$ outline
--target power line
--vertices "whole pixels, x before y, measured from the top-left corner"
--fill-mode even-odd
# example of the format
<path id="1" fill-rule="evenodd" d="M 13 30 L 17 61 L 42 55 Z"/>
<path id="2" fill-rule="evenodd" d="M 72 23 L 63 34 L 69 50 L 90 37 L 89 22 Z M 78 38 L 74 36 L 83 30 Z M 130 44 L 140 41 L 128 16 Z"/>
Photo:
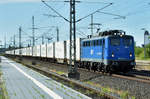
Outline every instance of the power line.
<path id="1" fill-rule="evenodd" d="M 87 15 L 77 20 L 76 22 L 78 22 L 94 14 L 101 10 L 102 10 L 112 5 L 114 3 L 111 3 L 107 5 L 102 8 L 99 9 L 90 14 Z"/>
<path id="2" fill-rule="evenodd" d="M 125 19 L 127 17 L 119 15 L 111 13 L 99 11 L 96 12 L 101 13 L 109 15 L 116 16 L 120 18 Z"/>
<path id="3" fill-rule="evenodd" d="M 87 3 L 92 4 L 90 3 L 95 4 L 93 3 L 98 4 L 98 3 L 105 4 L 109 4 L 105 2 L 98 2 L 100 1 L 96 2 L 92 1 L 93 2 L 87 1 L 77 1 L 77 0 L 74 2 L 79 3 Z M 67 3 L 71 1 L 68 0 L 63 0 L 65 1 L 59 0 L 54 0 L 56 1 L 52 0 L 43 0 L 46 2 L 55 2 L 60 3 L 58 2 L 62 3 L 61 2 Z"/>
<path id="4" fill-rule="evenodd" d="M 58 16 L 62 18 L 68 22 L 70 21 L 67 19 L 59 13 L 49 5 L 43 0 L 41 0 L 44 4 L 57 14 Z"/>

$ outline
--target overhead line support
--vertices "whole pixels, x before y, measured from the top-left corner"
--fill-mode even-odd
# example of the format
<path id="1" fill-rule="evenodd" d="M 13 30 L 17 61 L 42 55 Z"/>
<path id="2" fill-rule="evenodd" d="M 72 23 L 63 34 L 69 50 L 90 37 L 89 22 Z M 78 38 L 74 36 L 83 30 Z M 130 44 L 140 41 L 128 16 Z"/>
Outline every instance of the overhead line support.
<path id="1" fill-rule="evenodd" d="M 69 70 L 68 77 L 70 78 L 79 79 L 80 77 L 80 75 L 77 71 L 76 55 L 76 12 L 75 5 L 76 1 L 74 0 L 70 0 L 70 57 L 69 66 Z M 73 66 L 74 63 L 74 68 Z"/>
<path id="2" fill-rule="evenodd" d="M 36 45 L 35 44 L 35 29 L 34 20 L 34 16 L 32 16 L 32 31 L 33 41 L 33 45 L 32 46 Z"/>
<path id="3" fill-rule="evenodd" d="M 23 28 L 19 27 L 19 55 L 23 54 L 22 53 L 21 50 L 22 46 L 21 44 L 21 40 L 22 36 L 21 38 L 22 29 Z M 20 57 L 20 59 L 21 59 L 21 58 Z"/>

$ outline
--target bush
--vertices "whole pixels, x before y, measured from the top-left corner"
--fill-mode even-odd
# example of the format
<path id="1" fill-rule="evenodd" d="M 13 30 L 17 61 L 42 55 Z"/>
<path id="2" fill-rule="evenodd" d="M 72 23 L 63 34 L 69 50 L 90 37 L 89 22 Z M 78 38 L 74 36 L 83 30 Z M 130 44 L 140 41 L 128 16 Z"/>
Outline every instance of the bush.
<path id="1" fill-rule="evenodd" d="M 144 49 L 139 47 L 135 47 L 135 55 L 136 57 L 140 57 L 140 55 L 144 50 Z"/>
<path id="2" fill-rule="evenodd" d="M 138 47 L 135 46 L 135 56 L 137 59 L 149 59 L 150 57 L 150 44 L 148 45 L 146 45 L 146 58 L 144 56 L 144 48 Z"/>
<path id="3" fill-rule="evenodd" d="M 150 57 L 150 45 L 149 43 L 146 47 L 146 57 Z"/>

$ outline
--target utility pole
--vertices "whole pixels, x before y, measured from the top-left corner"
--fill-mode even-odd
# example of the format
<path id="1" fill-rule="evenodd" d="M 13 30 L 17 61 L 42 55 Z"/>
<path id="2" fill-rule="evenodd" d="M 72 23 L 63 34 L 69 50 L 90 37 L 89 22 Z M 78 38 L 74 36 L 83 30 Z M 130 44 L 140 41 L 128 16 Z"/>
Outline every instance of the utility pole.
<path id="1" fill-rule="evenodd" d="M 144 32 L 144 58 L 146 58 L 146 49 L 145 38 L 146 36 Z M 146 32 L 146 31 L 145 30 L 145 32 Z"/>
<path id="2" fill-rule="evenodd" d="M 34 16 L 32 16 L 32 30 L 33 42 L 32 46 L 36 45 L 35 44 L 35 29 L 34 20 Z"/>
<path id="3" fill-rule="evenodd" d="M 14 37 L 14 50 L 16 46 L 15 41 L 15 34 Z"/>
<path id="4" fill-rule="evenodd" d="M 21 35 L 22 29 L 23 28 L 19 27 L 19 50 L 20 48 L 19 53 L 21 56 L 21 46 L 22 48 L 21 41 Z"/>
<path id="5" fill-rule="evenodd" d="M 15 38 L 15 34 L 14 37 L 14 49 L 16 49 Z M 14 54 L 15 56 L 15 52 L 14 50 Z"/>
<path id="6" fill-rule="evenodd" d="M 68 77 L 71 78 L 79 79 L 80 77 L 80 75 L 77 71 L 76 56 L 76 11 L 75 7 L 76 9 L 75 5 L 76 1 L 74 0 L 70 0 L 70 60 L 69 64 L 70 62 Z M 74 67 L 72 66 L 74 63 Z"/>
<path id="7" fill-rule="evenodd" d="M 57 26 L 56 30 L 57 32 L 57 42 L 59 42 L 59 28 Z"/>
<path id="8" fill-rule="evenodd" d="M 93 35 L 93 14 L 91 14 L 91 35 Z"/>
<path id="9" fill-rule="evenodd" d="M 4 43 L 5 46 L 5 50 L 6 48 L 6 33 L 5 36 L 5 45 Z"/>
<path id="10" fill-rule="evenodd" d="M 44 36 L 42 36 L 42 44 L 44 44 Z"/>
<path id="11" fill-rule="evenodd" d="M 30 39 L 30 44 L 29 44 L 31 48 L 31 46 L 32 44 Z"/>

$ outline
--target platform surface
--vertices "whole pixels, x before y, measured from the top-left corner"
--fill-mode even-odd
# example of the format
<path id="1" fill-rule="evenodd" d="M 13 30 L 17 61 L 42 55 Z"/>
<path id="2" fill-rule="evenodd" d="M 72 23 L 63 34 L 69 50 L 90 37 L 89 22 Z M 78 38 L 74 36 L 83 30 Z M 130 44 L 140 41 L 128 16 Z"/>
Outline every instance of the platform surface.
<path id="1" fill-rule="evenodd" d="M 76 91 L 58 82 L 57 82 L 49 77 L 49 78 L 33 70 L 13 61 L 1 56 L 2 61 L 0 64 L 0 69 L 3 74 L 2 77 L 5 83 L 6 89 L 8 93 L 9 98 L 12 99 L 91 99 L 91 98 Z"/>

